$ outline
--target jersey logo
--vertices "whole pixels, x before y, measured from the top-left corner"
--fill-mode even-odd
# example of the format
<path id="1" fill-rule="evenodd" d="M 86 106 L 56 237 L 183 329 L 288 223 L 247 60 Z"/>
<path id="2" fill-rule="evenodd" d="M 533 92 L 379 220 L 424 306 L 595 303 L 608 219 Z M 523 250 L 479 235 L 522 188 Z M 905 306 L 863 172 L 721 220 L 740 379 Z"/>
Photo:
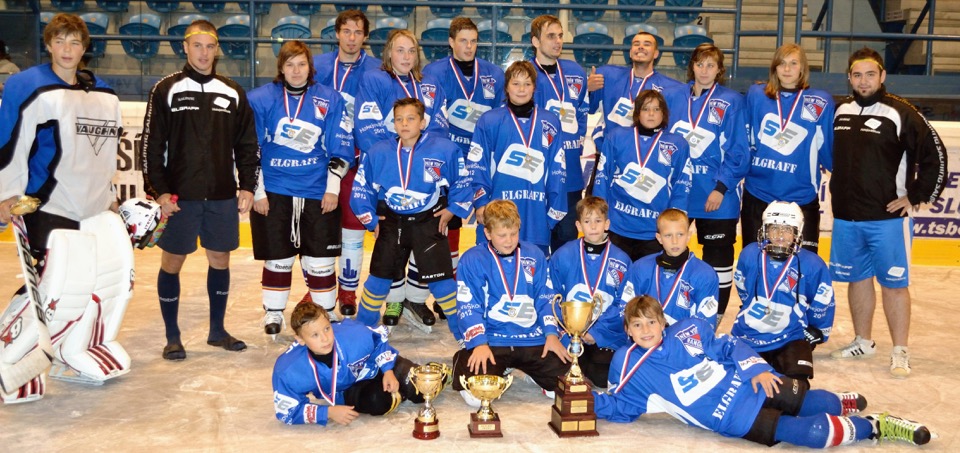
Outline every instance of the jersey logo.
<path id="1" fill-rule="evenodd" d="M 356 114 L 356 120 L 382 120 L 383 118 L 382 113 L 378 105 L 375 102 L 371 101 L 370 102 L 366 102 L 361 105 Z"/>
<path id="2" fill-rule="evenodd" d="M 729 107 L 729 102 L 719 99 L 711 99 L 708 105 L 708 122 L 717 125 L 721 125 L 723 121 L 726 111 Z"/>
<path id="3" fill-rule="evenodd" d="M 442 179 L 441 170 L 443 163 L 441 160 L 430 158 L 424 158 L 423 160 L 424 170 L 423 181 L 429 183 L 434 183 L 438 182 Z"/>
<path id="4" fill-rule="evenodd" d="M 692 306 L 691 299 L 691 293 L 694 289 L 692 285 L 688 282 L 682 279 L 679 283 L 678 292 L 677 305 L 684 309 L 688 309 Z"/>
<path id="5" fill-rule="evenodd" d="M 817 96 L 811 96 L 805 95 L 803 98 L 803 104 L 801 112 L 801 118 L 808 121 L 817 122 L 822 114 L 827 104 L 826 100 Z"/>
<path id="6" fill-rule="evenodd" d="M 549 99 L 546 104 L 545 109 L 557 115 L 560 120 L 563 132 L 570 134 L 574 134 L 578 132 L 579 125 L 577 121 L 576 114 L 577 113 L 572 103 L 568 102 L 561 102 L 556 99 Z"/>
<path id="7" fill-rule="evenodd" d="M 516 324 L 524 328 L 532 327 L 536 322 L 537 314 L 534 302 L 528 295 L 522 294 L 516 294 L 513 300 L 508 299 L 506 295 L 501 296 L 500 300 L 494 304 L 488 314 L 489 318 L 500 322 Z"/>
<path id="8" fill-rule="evenodd" d="M 116 121 L 90 118 L 77 117 L 76 128 L 76 135 L 86 135 L 96 156 L 98 156 L 103 146 L 109 138 L 119 138 L 119 129 Z"/>
<path id="9" fill-rule="evenodd" d="M 700 334 L 696 325 L 691 325 L 676 333 L 675 336 L 681 343 L 685 350 L 692 356 L 698 356 L 704 353 Z"/>
<path id="10" fill-rule="evenodd" d="M 669 166 L 671 165 L 672 157 L 673 154 L 679 150 L 678 146 L 674 143 L 669 142 L 659 141 L 658 146 L 658 161 L 664 165 Z"/>
<path id="11" fill-rule="evenodd" d="M 569 96 L 575 98 L 579 98 L 582 91 L 583 83 L 583 78 L 579 76 L 565 76 L 565 80 L 568 90 Z"/>
<path id="12" fill-rule="evenodd" d="M 613 258 L 609 258 L 607 263 L 606 276 L 608 284 L 615 287 L 619 287 L 627 270 L 627 265 L 621 261 Z"/>
<path id="13" fill-rule="evenodd" d="M 542 145 L 545 147 L 550 147 L 553 142 L 554 141 L 558 131 L 550 122 L 545 120 L 541 120 L 542 136 Z"/>
<path id="14" fill-rule="evenodd" d="M 716 134 L 709 130 L 699 127 L 691 129 L 690 123 L 685 121 L 679 121 L 673 125 L 671 132 L 683 136 L 689 145 L 689 153 L 691 159 L 697 159 L 710 147 L 716 138 Z"/>
<path id="15" fill-rule="evenodd" d="M 325 119 L 327 112 L 328 112 L 329 102 L 328 100 L 316 97 L 312 98 L 315 111 L 315 119 Z"/>
<path id="16" fill-rule="evenodd" d="M 436 86 L 432 84 L 421 84 L 420 89 L 424 101 L 425 107 L 430 108 L 434 105 L 434 102 L 436 98 Z"/>
<path id="17" fill-rule="evenodd" d="M 656 196 L 667 185 L 667 181 L 664 177 L 649 169 L 641 166 L 635 162 L 630 162 L 619 176 L 615 177 L 615 183 L 624 189 L 627 194 L 633 198 L 647 204 L 651 203 Z"/>
<path id="18" fill-rule="evenodd" d="M 525 275 L 528 284 L 532 284 L 534 275 L 536 271 L 536 260 L 531 257 L 520 257 L 520 263 Z"/>
<path id="19" fill-rule="evenodd" d="M 480 76 L 480 82 L 482 87 L 484 99 L 494 99 L 496 94 L 495 89 L 495 78 L 491 76 Z"/>
<path id="20" fill-rule="evenodd" d="M 478 200 L 483 197 L 486 193 L 485 189 L 481 188 L 480 188 L 478 189 L 477 189 L 474 195 L 474 201 Z"/>
<path id="21" fill-rule="evenodd" d="M 523 147 L 521 144 L 514 143 L 508 146 L 503 155 L 497 167 L 497 172 L 516 177 L 532 183 L 537 183 L 543 179 L 545 171 L 545 158 L 543 153 L 538 150 Z"/>
<path id="22" fill-rule="evenodd" d="M 447 112 L 448 120 L 450 124 L 468 132 L 473 133 L 477 122 L 482 115 L 491 109 L 489 106 L 473 103 L 465 99 L 456 99 L 450 106 Z"/>
<path id="23" fill-rule="evenodd" d="M 796 286 L 799 278 L 796 269 L 790 268 L 785 279 L 781 283 L 776 290 L 785 292 L 791 294 Z"/>
<path id="24" fill-rule="evenodd" d="M 793 154 L 803 142 L 809 133 L 807 129 L 800 126 L 791 121 L 785 127 L 781 128 L 779 117 L 774 113 L 768 113 L 763 118 L 761 122 L 761 128 L 757 135 L 761 144 L 784 156 L 789 156 Z"/>
<path id="25" fill-rule="evenodd" d="M 278 122 L 273 139 L 274 143 L 302 153 L 309 153 L 314 150 L 321 135 L 321 129 L 316 125 L 296 118 L 291 122 L 285 118 Z"/>
<path id="26" fill-rule="evenodd" d="M 634 107 L 633 103 L 630 99 L 623 97 L 619 97 L 611 110 L 611 111 L 607 116 L 607 120 L 623 127 L 631 127 L 633 123 L 632 115 L 633 117 Z"/>

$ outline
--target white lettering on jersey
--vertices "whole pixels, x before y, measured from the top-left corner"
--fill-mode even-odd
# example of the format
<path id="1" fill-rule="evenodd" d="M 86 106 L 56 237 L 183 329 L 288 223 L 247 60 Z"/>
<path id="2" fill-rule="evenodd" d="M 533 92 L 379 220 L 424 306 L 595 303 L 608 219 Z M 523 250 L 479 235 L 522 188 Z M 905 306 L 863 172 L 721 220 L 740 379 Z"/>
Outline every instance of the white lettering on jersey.
<path id="1" fill-rule="evenodd" d="M 720 363 L 705 358 L 700 363 L 690 368 L 673 373 L 670 376 L 672 387 L 679 401 L 685 406 L 689 406 L 697 401 L 720 383 L 726 375 L 726 372 Z"/>
<path id="2" fill-rule="evenodd" d="M 809 132 L 804 128 L 792 122 L 788 123 L 785 129 L 781 130 L 779 117 L 773 113 L 768 113 L 763 117 L 758 135 L 760 142 L 764 145 L 785 156 L 791 155 L 803 143 Z"/>
<path id="3" fill-rule="evenodd" d="M 552 99 L 547 102 L 545 109 L 556 114 L 560 119 L 563 132 L 571 134 L 576 134 L 579 127 L 576 116 L 577 112 L 572 103 L 568 102 L 561 103 L 558 99 Z"/>
<path id="4" fill-rule="evenodd" d="M 535 324 L 537 317 L 537 313 L 533 299 L 526 295 L 522 294 L 517 294 L 512 301 L 506 295 L 502 295 L 499 301 L 493 306 L 488 315 L 490 318 L 500 322 L 516 324 L 525 328 L 529 328 Z"/>
<path id="5" fill-rule="evenodd" d="M 609 114 L 607 116 L 607 120 L 624 127 L 633 127 L 633 118 L 634 106 L 633 101 L 624 97 L 620 97 Z"/>
<path id="6" fill-rule="evenodd" d="M 322 133 L 319 127 L 311 123 L 303 121 L 297 118 L 291 123 L 287 118 L 283 118 L 278 123 L 275 131 L 273 140 L 275 144 L 287 147 L 296 151 L 303 153 L 310 153 L 315 147 Z"/>
<path id="7" fill-rule="evenodd" d="M 470 102 L 465 99 L 457 99 L 447 109 L 447 117 L 450 124 L 470 133 L 474 132 L 477 120 L 485 113 L 491 109 L 491 107 Z"/>
<path id="8" fill-rule="evenodd" d="M 788 326 L 790 319 L 791 306 L 775 302 L 764 297 L 755 297 L 747 309 L 742 314 L 747 325 L 758 332 L 776 334 L 781 332 Z"/>
<path id="9" fill-rule="evenodd" d="M 699 127 L 692 129 L 690 123 L 682 120 L 673 125 L 671 132 L 684 136 L 689 145 L 690 159 L 698 159 L 712 144 L 717 137 L 714 133 L 706 129 Z"/>
<path id="10" fill-rule="evenodd" d="M 616 177 L 615 183 L 620 186 L 633 198 L 649 205 L 656 196 L 666 186 L 667 182 L 665 178 L 653 171 L 641 166 L 635 162 L 630 162 L 619 176 Z"/>
<path id="11" fill-rule="evenodd" d="M 375 102 L 371 101 L 362 104 L 356 113 L 356 120 L 382 120 L 383 116 L 381 111 L 378 105 Z M 391 115 L 392 118 L 392 112 Z"/>
<path id="12" fill-rule="evenodd" d="M 530 148 L 526 148 L 521 144 L 510 144 L 506 150 L 497 166 L 497 171 L 509 175 L 534 183 L 538 182 L 543 178 L 545 171 L 545 158 L 542 152 Z"/>

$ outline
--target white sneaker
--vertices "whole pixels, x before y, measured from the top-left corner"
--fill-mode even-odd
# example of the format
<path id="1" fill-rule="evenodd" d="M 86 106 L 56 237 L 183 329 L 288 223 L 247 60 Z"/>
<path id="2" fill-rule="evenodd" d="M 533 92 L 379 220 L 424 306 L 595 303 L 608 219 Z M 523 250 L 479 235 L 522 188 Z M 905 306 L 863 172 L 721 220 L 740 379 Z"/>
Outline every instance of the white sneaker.
<path id="1" fill-rule="evenodd" d="M 831 352 L 831 357 L 836 358 L 865 358 L 874 355 L 876 352 L 876 345 L 874 341 L 870 340 L 865 340 L 858 335 L 854 339 L 850 344 L 840 349 Z"/>
<path id="2" fill-rule="evenodd" d="M 894 377 L 901 378 L 905 378 L 909 376 L 911 372 L 911 369 L 909 363 L 909 354 L 906 347 L 900 346 L 895 346 L 891 354 L 891 359 L 890 372 Z"/>

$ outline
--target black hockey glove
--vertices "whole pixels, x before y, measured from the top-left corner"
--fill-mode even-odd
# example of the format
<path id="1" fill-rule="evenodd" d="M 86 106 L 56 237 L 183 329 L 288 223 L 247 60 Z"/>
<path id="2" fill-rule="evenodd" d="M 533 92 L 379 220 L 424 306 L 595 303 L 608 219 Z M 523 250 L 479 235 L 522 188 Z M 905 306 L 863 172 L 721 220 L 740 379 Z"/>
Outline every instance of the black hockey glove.
<path id="1" fill-rule="evenodd" d="M 808 341 L 814 349 L 818 344 L 824 343 L 824 336 L 821 330 L 812 326 L 808 326 L 804 332 L 806 341 Z"/>

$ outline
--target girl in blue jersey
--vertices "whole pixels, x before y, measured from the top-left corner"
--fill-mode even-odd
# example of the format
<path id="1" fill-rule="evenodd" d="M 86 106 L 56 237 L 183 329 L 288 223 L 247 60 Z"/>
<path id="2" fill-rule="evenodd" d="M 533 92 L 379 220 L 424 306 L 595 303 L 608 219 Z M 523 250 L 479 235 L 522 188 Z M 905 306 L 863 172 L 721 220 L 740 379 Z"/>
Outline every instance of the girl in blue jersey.
<path id="1" fill-rule="evenodd" d="M 791 42 L 782 46 L 776 51 L 769 69 L 768 84 L 751 86 L 746 97 L 750 138 L 752 144 L 750 169 L 745 179 L 741 221 L 743 245 L 756 242 L 763 211 L 769 203 L 777 200 L 798 203 L 804 215 L 803 247 L 814 252 L 818 250 L 820 216 L 819 191 L 822 170 L 833 171 L 833 135 L 834 101 L 829 93 L 809 87 L 809 65 L 803 48 Z"/>
<path id="2" fill-rule="evenodd" d="M 701 319 L 689 318 L 667 327 L 660 303 L 651 297 L 643 296 L 629 301 L 624 314 L 625 327 L 634 344 L 618 350 L 611 365 L 609 391 L 595 395 L 595 410 L 598 418 L 619 422 L 632 422 L 645 413 L 665 412 L 685 423 L 715 432 L 728 437 L 738 437 L 770 446 L 780 442 L 815 448 L 843 445 L 866 439 L 898 440 L 920 445 L 927 443 L 931 437 L 930 430 L 921 424 L 887 414 L 880 414 L 863 417 L 853 415 L 866 408 L 866 399 L 857 393 L 837 393 L 809 388 L 806 382 L 779 375 L 745 343 L 726 335 L 715 336 L 711 327 Z"/>
<path id="3" fill-rule="evenodd" d="M 667 131 L 669 110 L 663 96 L 654 90 L 643 90 L 634 101 L 634 128 L 618 128 L 608 134 L 602 148 L 593 195 L 604 198 L 611 207 L 611 221 L 610 240 L 629 255 L 633 261 L 650 254 L 659 253 L 662 249 L 656 238 L 656 221 L 662 211 L 668 208 L 675 208 L 686 211 L 691 178 L 688 142 L 682 136 Z"/>

